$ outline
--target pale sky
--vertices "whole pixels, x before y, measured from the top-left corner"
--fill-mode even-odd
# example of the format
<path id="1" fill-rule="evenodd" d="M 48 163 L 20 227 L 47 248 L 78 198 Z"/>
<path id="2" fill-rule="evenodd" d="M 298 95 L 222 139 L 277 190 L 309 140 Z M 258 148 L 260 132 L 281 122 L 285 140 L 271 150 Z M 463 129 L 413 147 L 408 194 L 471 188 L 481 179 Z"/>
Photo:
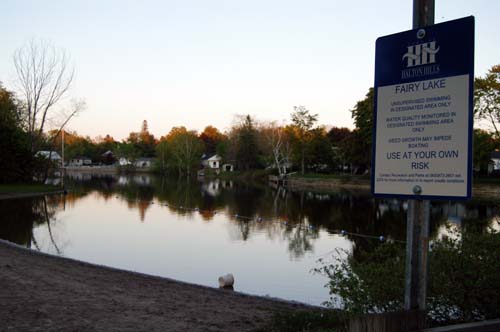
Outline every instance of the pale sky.
<path id="1" fill-rule="evenodd" d="M 0 4 L 0 80 L 6 88 L 13 89 L 14 71 L 12 56 L 15 50 L 33 38 L 46 40 L 70 53 L 76 72 L 75 82 L 68 97 L 84 98 L 88 108 L 70 123 L 67 128 L 92 137 L 109 134 L 118 139 L 126 137 L 130 131 L 138 131 L 144 118 L 148 121 L 150 131 L 156 136 L 164 135 L 174 126 L 184 125 L 190 129 L 202 130 L 209 124 L 223 130 L 229 127 L 235 114 L 251 114 L 262 120 L 288 120 L 294 105 L 305 105 L 311 112 L 319 114 L 319 123 L 324 125 L 353 127 L 350 110 L 358 100 L 363 98 L 374 79 L 374 53 L 376 37 L 411 29 L 412 0 L 318 1 L 205 0 L 159 1 L 54 0 L 50 1 L 3 0 Z M 471 15 L 476 17 L 476 75 L 483 75 L 492 65 L 500 64 L 500 18 L 500 0 L 436 0 L 436 23 Z"/>

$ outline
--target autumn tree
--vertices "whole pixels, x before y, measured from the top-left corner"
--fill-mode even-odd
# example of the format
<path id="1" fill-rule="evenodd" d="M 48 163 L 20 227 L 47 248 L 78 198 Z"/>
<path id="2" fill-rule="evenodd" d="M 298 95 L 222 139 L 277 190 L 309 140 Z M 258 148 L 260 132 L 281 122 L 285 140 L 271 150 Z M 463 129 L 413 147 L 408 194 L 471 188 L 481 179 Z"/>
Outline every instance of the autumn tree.
<path id="1" fill-rule="evenodd" d="M 141 130 L 139 133 L 139 143 L 138 141 L 139 149 L 144 153 L 142 154 L 146 157 L 154 157 L 155 151 L 155 144 L 156 144 L 154 136 L 150 133 L 148 128 L 148 124 L 146 120 L 143 120 L 143 124 L 142 125 Z"/>
<path id="2" fill-rule="evenodd" d="M 226 139 L 225 135 L 221 133 L 218 129 L 212 126 L 207 126 L 204 130 L 200 135 L 200 139 L 203 141 L 204 145 L 204 152 L 207 154 L 215 154 L 217 151 L 217 147 L 220 143 Z"/>
<path id="3" fill-rule="evenodd" d="M 134 145 L 136 150 L 138 151 L 140 156 L 147 157 L 154 157 L 155 153 L 155 149 L 156 141 L 153 135 L 149 132 L 148 128 L 148 124 L 146 120 L 143 120 L 140 132 L 130 132 L 125 143 Z"/>
<path id="4" fill-rule="evenodd" d="M 500 70 L 500 65 L 496 65 L 489 69 L 487 74 L 483 77 L 479 77 L 475 79 L 474 95 L 475 111 L 475 115 L 476 119 L 486 121 L 494 131 L 496 138 L 500 138 Z"/>
<path id="5" fill-rule="evenodd" d="M 291 115 L 292 125 L 289 132 L 293 133 L 293 140 L 296 153 L 301 166 L 301 174 L 305 174 L 305 168 L 306 152 L 308 144 L 311 138 L 311 130 L 317 121 L 318 115 L 316 114 L 310 114 L 310 111 L 303 106 L 294 106 L 294 110 Z"/>

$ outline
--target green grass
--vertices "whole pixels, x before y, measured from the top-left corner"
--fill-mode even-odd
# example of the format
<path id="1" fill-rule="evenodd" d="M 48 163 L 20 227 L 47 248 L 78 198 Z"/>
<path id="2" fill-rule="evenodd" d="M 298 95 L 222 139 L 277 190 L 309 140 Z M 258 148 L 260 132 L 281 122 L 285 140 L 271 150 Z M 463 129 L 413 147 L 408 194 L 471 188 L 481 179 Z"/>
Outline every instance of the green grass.
<path id="1" fill-rule="evenodd" d="M 296 173 L 291 176 L 297 178 L 324 179 L 329 179 L 350 180 L 369 180 L 371 176 L 367 175 L 361 175 L 339 174 L 334 174 L 312 173 L 307 173 L 303 175 L 299 174 L 301 173 Z"/>
<path id="2" fill-rule="evenodd" d="M 345 313 L 335 310 L 309 310 L 307 311 L 285 312 L 275 314 L 272 319 L 271 323 L 259 332 L 342 332 L 346 331 L 346 320 Z"/>
<path id="3" fill-rule="evenodd" d="M 267 180 L 269 173 L 268 171 L 259 169 L 255 169 L 257 170 L 240 171 L 226 172 L 222 172 L 218 174 L 209 171 L 205 173 L 205 178 L 216 178 L 225 179 L 248 180 Z"/>
<path id="4" fill-rule="evenodd" d="M 475 177 L 472 179 L 473 183 L 474 184 L 500 184 L 500 178 L 498 177 Z"/>
<path id="5" fill-rule="evenodd" d="M 0 184 L 0 194 L 11 194 L 28 193 L 32 193 L 49 192 L 54 191 L 61 190 L 61 187 L 57 186 L 40 184 L 38 183 L 34 183 L 30 184 Z"/>

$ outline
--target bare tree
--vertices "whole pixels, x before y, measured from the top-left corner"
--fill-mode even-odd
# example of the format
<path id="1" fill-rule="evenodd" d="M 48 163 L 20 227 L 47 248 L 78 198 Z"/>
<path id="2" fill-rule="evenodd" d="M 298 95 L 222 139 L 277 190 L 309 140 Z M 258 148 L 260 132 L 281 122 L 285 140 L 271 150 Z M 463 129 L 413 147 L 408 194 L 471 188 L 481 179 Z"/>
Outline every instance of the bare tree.
<path id="1" fill-rule="evenodd" d="M 64 50 L 58 50 L 53 46 L 44 42 L 32 40 L 15 52 L 13 58 L 17 76 L 17 85 L 18 91 L 24 104 L 25 124 L 30 137 L 29 147 L 33 153 L 36 151 L 38 142 L 43 133 L 44 127 L 52 109 L 63 97 L 67 92 L 70 87 L 74 77 L 74 68 L 68 64 L 69 58 Z M 70 118 L 74 116 L 74 112 L 70 112 L 62 122 L 65 124 Z"/>
<path id="2" fill-rule="evenodd" d="M 280 177 L 286 176 L 287 168 L 290 164 L 290 159 L 291 151 L 290 142 L 288 136 L 284 127 L 276 124 L 276 122 L 271 122 L 265 125 L 261 125 L 261 130 L 262 136 L 264 140 L 264 144 L 267 148 L 271 155 L 272 161 L 277 169 Z"/>

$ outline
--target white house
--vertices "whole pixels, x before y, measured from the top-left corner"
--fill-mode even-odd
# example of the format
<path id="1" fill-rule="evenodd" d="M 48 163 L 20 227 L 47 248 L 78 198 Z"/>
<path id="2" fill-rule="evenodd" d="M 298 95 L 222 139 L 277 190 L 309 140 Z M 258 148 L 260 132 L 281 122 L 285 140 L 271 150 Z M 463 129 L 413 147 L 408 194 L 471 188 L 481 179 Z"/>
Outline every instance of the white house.
<path id="1" fill-rule="evenodd" d="M 499 172 L 500 170 L 500 151 L 493 151 L 490 156 L 490 163 L 488 166 L 488 173 Z"/>
<path id="2" fill-rule="evenodd" d="M 69 161 L 69 166 L 88 166 L 92 165 L 92 159 L 84 156 L 78 156 L 73 158 Z"/>
<path id="3" fill-rule="evenodd" d="M 35 157 L 41 157 L 47 159 L 49 159 L 49 156 L 52 161 L 60 162 L 62 158 L 56 151 L 38 151 L 35 155 Z"/>
<path id="4" fill-rule="evenodd" d="M 135 167 L 140 168 L 149 168 L 152 166 L 153 158 L 146 158 L 142 157 L 135 160 L 134 165 Z"/>
<path id="5" fill-rule="evenodd" d="M 129 158 L 121 157 L 120 157 L 118 161 L 119 165 L 121 166 L 125 166 L 133 164 L 127 159 Z"/>
<path id="6" fill-rule="evenodd" d="M 222 159 L 220 155 L 215 154 L 213 155 L 203 155 L 202 158 L 202 166 L 206 168 L 215 169 L 220 169 Z"/>
<path id="7" fill-rule="evenodd" d="M 227 163 L 222 165 L 222 171 L 225 172 L 233 172 L 234 170 L 234 165 L 229 163 Z"/>

